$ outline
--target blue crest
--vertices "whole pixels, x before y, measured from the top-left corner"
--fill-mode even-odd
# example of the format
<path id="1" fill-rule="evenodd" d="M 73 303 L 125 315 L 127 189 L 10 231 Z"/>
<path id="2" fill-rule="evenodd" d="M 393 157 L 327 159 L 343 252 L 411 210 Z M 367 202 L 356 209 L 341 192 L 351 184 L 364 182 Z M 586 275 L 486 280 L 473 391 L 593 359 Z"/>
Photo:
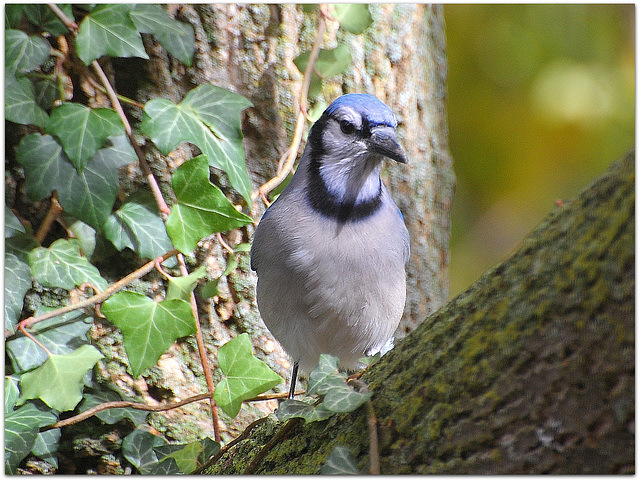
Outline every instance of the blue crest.
<path id="1" fill-rule="evenodd" d="M 376 97 L 368 94 L 355 93 L 353 94 L 346 94 L 333 101 L 325 111 L 331 115 L 338 108 L 342 106 L 348 106 L 352 108 L 362 115 L 369 123 L 376 125 L 386 125 L 395 128 L 397 125 L 397 121 L 393 113 L 390 108 Z"/>

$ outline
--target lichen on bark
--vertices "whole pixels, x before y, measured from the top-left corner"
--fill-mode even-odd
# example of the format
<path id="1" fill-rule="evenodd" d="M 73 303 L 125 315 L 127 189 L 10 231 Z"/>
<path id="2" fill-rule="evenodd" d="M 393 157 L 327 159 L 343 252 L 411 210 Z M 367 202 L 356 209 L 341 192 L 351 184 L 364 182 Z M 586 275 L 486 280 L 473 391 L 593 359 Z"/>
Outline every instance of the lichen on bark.
<path id="1" fill-rule="evenodd" d="M 634 226 L 635 222 L 634 155 L 632 151 L 572 201 L 556 208 L 523 242 L 509 259 L 484 274 L 477 282 L 429 318 L 362 376 L 372 391 L 378 426 L 380 463 L 382 474 L 472 473 L 476 474 L 521 473 L 590 474 L 630 473 L 635 471 L 634 416 L 634 297 L 635 281 Z M 331 449 L 339 443 L 352 449 L 361 470 L 367 473 L 369 460 L 366 409 L 300 427 L 263 457 L 256 473 L 317 474 Z M 209 473 L 240 473 L 280 427 L 276 421 L 264 423 L 247 439 L 230 450 Z"/>

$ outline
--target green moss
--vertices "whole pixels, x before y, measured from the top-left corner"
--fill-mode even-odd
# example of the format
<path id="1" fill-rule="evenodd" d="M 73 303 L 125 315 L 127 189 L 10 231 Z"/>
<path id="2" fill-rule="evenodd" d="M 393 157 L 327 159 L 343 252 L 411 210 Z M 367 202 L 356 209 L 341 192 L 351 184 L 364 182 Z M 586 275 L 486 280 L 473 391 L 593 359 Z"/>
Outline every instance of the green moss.
<path id="1" fill-rule="evenodd" d="M 614 165 L 593 187 L 546 218 L 509 260 L 489 271 L 477 283 L 420 325 L 413 333 L 397 342 L 395 348 L 367 370 L 362 378 L 373 392 L 374 409 L 379 420 L 392 420 L 384 429 L 384 442 L 380 454 L 384 473 L 536 472 L 534 460 L 547 453 L 541 446 L 536 430 L 548 419 L 568 419 L 580 426 L 588 424 L 587 417 L 603 418 L 595 400 L 608 398 L 609 391 L 592 390 L 610 384 L 614 372 L 634 378 L 634 237 L 633 186 L 624 182 L 633 168 L 633 157 Z M 367 467 L 369 436 L 364 409 L 297 429 L 261 466 L 259 473 L 316 473 L 332 447 L 338 442 L 354 450 L 361 468 Z M 559 447 L 553 457 L 540 460 L 545 470 L 567 468 L 561 461 L 575 444 Z M 583 432 L 563 424 L 562 429 L 586 443 Z M 586 456 L 577 454 L 583 460 L 607 458 Z M 226 472 L 240 472 L 231 464 Z M 248 453 L 242 448 L 234 456 Z"/>

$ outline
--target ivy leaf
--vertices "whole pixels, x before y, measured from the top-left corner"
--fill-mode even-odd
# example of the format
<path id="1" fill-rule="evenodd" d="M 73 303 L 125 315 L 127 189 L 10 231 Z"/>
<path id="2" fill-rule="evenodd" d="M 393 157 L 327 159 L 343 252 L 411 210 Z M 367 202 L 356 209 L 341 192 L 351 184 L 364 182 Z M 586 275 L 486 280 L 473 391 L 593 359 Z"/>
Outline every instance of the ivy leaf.
<path id="1" fill-rule="evenodd" d="M 39 428 L 45 426 L 55 423 L 58 417 L 50 411 L 31 402 L 28 402 L 18 409 L 13 411 L 6 415 L 4 424 L 5 430 L 5 474 L 17 474 L 17 469 L 20 462 L 27 456 L 34 446 Z"/>
<path id="2" fill-rule="evenodd" d="M 10 208 L 5 204 L 5 217 L 4 215 L 5 223 L 5 239 L 22 233 L 26 234 L 25 228 Z"/>
<path id="3" fill-rule="evenodd" d="M 59 96 L 58 85 L 52 78 L 38 78 L 32 79 L 35 91 L 35 103 L 41 108 L 46 111 L 50 110 Z"/>
<path id="4" fill-rule="evenodd" d="M 191 66 L 193 55 L 195 51 L 195 38 L 193 27 L 189 24 L 178 21 L 170 17 L 167 11 L 161 5 L 145 4 L 136 4 L 131 11 L 130 15 L 138 30 L 142 33 L 151 33 L 159 43 L 163 45 L 168 52 L 187 66 Z"/>
<path id="5" fill-rule="evenodd" d="M 322 475 L 358 475 L 359 473 L 357 466 L 357 463 L 353 454 L 350 449 L 342 446 L 337 446 L 332 450 L 324 464 L 321 468 L 320 473 Z"/>
<path id="6" fill-rule="evenodd" d="M 133 162 L 137 162 L 138 158 L 126 134 L 109 137 L 105 143 L 105 148 L 98 150 L 91 161 L 91 163 L 96 162 L 107 165 L 114 169 L 128 165 Z"/>
<path id="7" fill-rule="evenodd" d="M 5 328 L 8 332 L 13 333 L 20 316 L 23 307 L 24 297 L 32 285 L 31 270 L 28 263 L 28 256 L 31 251 L 38 246 L 29 229 L 29 233 L 21 232 L 16 227 L 11 236 L 5 239 Z"/>
<path id="8" fill-rule="evenodd" d="M 4 393 L 4 410 L 5 416 L 14 411 L 15 405 L 19 397 L 20 393 L 18 386 L 19 381 L 16 377 L 5 376 Z"/>
<path id="9" fill-rule="evenodd" d="M 163 446 L 167 444 L 161 437 L 156 436 L 145 430 L 141 429 L 135 429 L 123 439 L 122 446 L 122 452 L 125 458 L 143 474 L 149 474 L 148 472 L 153 466 L 158 464 L 158 458 L 154 451 L 155 447 Z"/>
<path id="10" fill-rule="evenodd" d="M 351 412 L 357 409 L 369 399 L 370 399 L 373 393 L 369 392 L 356 392 L 351 386 L 344 384 L 343 386 L 329 390 L 322 401 L 322 406 L 331 411 L 342 413 Z"/>
<path id="11" fill-rule="evenodd" d="M 167 234 L 165 225 L 158 211 L 153 195 L 148 190 L 141 190 L 131 195 L 121 207 L 111 215 L 105 224 L 104 229 L 106 238 L 112 242 L 116 248 L 120 251 L 127 247 L 137 253 L 140 257 L 153 259 L 173 249 L 173 245 Z"/>
<path id="12" fill-rule="evenodd" d="M 58 18 L 46 4 L 23 4 L 23 10 L 29 20 L 44 31 L 49 32 L 52 36 L 57 37 L 68 33 L 68 29 Z M 60 9 L 72 20 L 74 19 L 73 15 L 72 6 L 69 4 L 57 4 Z"/>
<path id="13" fill-rule="evenodd" d="M 42 200 L 54 190 L 58 191 L 60 203 L 65 211 L 90 225 L 100 232 L 111 211 L 117 194 L 118 184 L 117 162 L 122 156 L 120 150 L 114 146 L 99 150 L 91 161 L 80 174 L 77 171 L 64 154 L 61 147 L 54 138 L 48 135 L 31 134 L 24 137 L 18 147 L 16 154 L 17 161 L 25 167 L 26 191 L 31 200 Z"/>
<path id="14" fill-rule="evenodd" d="M 53 109 L 46 125 L 47 132 L 56 135 L 60 141 L 68 158 L 81 174 L 87 163 L 104 144 L 107 139 L 112 136 L 124 135 L 124 127 L 117 113 L 113 109 L 103 108 L 92 109 L 77 103 L 63 103 L 62 105 Z"/>
<path id="15" fill-rule="evenodd" d="M 186 301 L 190 301 L 190 296 L 199 279 L 203 277 L 207 274 L 205 265 L 201 265 L 195 270 L 187 276 L 173 277 L 169 279 L 166 299 L 182 299 Z"/>
<path id="16" fill-rule="evenodd" d="M 161 455 L 158 456 L 160 462 L 172 457 L 175 461 L 180 471 L 184 474 L 188 474 L 194 471 L 198 466 L 198 459 L 203 450 L 203 446 L 198 440 L 193 442 L 177 448 L 179 449 L 171 449 L 171 452 L 163 453 L 163 448 L 175 448 L 175 445 L 169 445 L 158 448 L 155 449 L 156 453 Z"/>
<path id="17" fill-rule="evenodd" d="M 219 382 L 214 393 L 214 399 L 224 412 L 234 418 L 239 412 L 242 402 L 264 392 L 282 382 L 282 378 L 274 372 L 263 362 L 252 355 L 251 343 L 247 334 L 243 333 L 221 347 L 218 353 L 218 361 L 220 368 L 226 377 Z"/>
<path id="18" fill-rule="evenodd" d="M 67 230 L 73 238 L 77 239 L 81 254 L 90 259 L 95 250 L 97 241 L 96 236 L 96 231 L 89 225 L 68 215 L 63 215 L 63 219 L 67 228 Z"/>
<path id="19" fill-rule="evenodd" d="M 73 168 L 62 152 L 62 147 L 49 135 L 31 134 L 24 137 L 18 146 L 16 153 L 16 160 L 25 167 L 26 191 L 30 199 L 35 201 L 44 199 L 57 187 L 58 177 L 62 174 L 72 174 Z"/>
<path id="20" fill-rule="evenodd" d="M 171 345 L 178 338 L 193 334 L 196 330 L 195 321 L 190 303 L 180 299 L 173 299 L 156 302 L 143 295 L 134 292 L 124 291 L 113 296 L 104 302 L 101 310 L 108 320 L 118 327 L 123 333 L 125 346 L 133 376 L 136 379 L 144 370 L 156 363 L 159 358 Z"/>
<path id="21" fill-rule="evenodd" d="M 36 456 L 52 465 L 54 468 L 58 468 L 57 455 L 61 433 L 61 429 L 57 428 L 41 432 L 38 431 L 31 453 Z"/>
<path id="22" fill-rule="evenodd" d="M 250 204 L 251 184 L 246 168 L 242 144 L 241 111 L 252 105 L 245 97 L 211 85 L 202 85 L 189 92 L 185 98 L 177 105 L 169 100 L 162 98 L 151 99 L 145 106 L 145 114 L 141 127 L 142 132 L 150 137 L 161 152 L 166 155 L 182 142 L 189 142 L 197 146 L 208 159 L 211 166 L 221 169 L 226 173 L 231 184 L 244 198 Z"/>
<path id="23" fill-rule="evenodd" d="M 319 358 L 319 365 L 310 373 L 307 389 L 308 394 L 316 394 L 324 395 L 330 390 L 341 387 L 346 384 L 345 378 L 339 373 L 338 366 L 338 358 L 327 354 L 321 354 Z"/>
<path id="24" fill-rule="evenodd" d="M 324 396 L 322 402 L 317 406 L 309 408 L 296 404 L 288 405 L 292 400 L 281 403 L 280 410 L 284 405 L 285 409 L 279 416 L 296 417 L 304 417 L 308 422 L 329 417 L 327 413 L 348 412 L 353 411 L 362 405 L 373 395 L 369 392 L 357 392 L 347 384 L 346 379 L 338 370 L 338 358 L 321 353 L 318 366 L 310 373 L 307 389 L 307 394 L 318 394 Z M 321 410 L 318 414 L 312 409 Z"/>
<path id="25" fill-rule="evenodd" d="M 114 424 L 126 418 L 130 419 L 135 426 L 144 422 L 147 416 L 147 412 L 129 408 L 112 408 L 98 412 L 96 415 L 101 421 L 107 424 Z M 77 410 L 81 413 L 98 405 L 106 402 L 119 401 L 123 400 L 119 394 L 111 390 L 92 390 L 84 393 L 83 399 Z"/>
<path id="26" fill-rule="evenodd" d="M 100 275 L 99 270 L 84 257 L 80 253 L 78 240 L 57 239 L 49 248 L 39 247 L 29 253 L 29 262 L 34 278 L 42 285 L 48 287 L 60 287 L 70 290 L 86 281 L 95 285 L 101 290 L 107 289 L 108 284 Z"/>
<path id="27" fill-rule="evenodd" d="M 373 21 L 367 4 L 334 4 L 332 6 L 335 14 L 334 16 L 339 22 L 341 27 L 351 33 L 358 35 L 360 34 L 373 23 Z"/>
<path id="28" fill-rule="evenodd" d="M 16 255 L 7 251 L 5 255 L 4 275 L 5 289 L 4 305 L 5 309 L 5 330 L 13 333 L 18 322 L 23 307 L 24 297 L 27 292 L 31 287 L 31 271 L 28 264 L 22 260 Z"/>
<path id="29" fill-rule="evenodd" d="M 34 325 L 30 330 L 33 336 L 47 348 L 52 354 L 69 354 L 79 347 L 88 343 L 86 333 L 91 326 L 92 318 L 81 312 L 74 311 L 61 316 L 57 316 Z M 44 363 L 48 358 L 47 353 L 26 336 L 20 336 L 6 342 L 6 351 L 10 358 L 15 372 L 19 373 L 33 369 Z M 39 315 L 47 311 L 40 308 L 35 315 Z"/>
<path id="30" fill-rule="evenodd" d="M 7 74 L 5 78 L 5 119 L 18 124 L 27 125 L 31 124 L 43 128 L 48 117 L 45 111 L 37 104 L 34 86 L 28 78 L 17 78 L 13 75 Z"/>
<path id="31" fill-rule="evenodd" d="M 23 10 L 24 4 L 5 4 L 5 29 L 11 29 L 19 27 L 23 14 Z"/>
<path id="32" fill-rule="evenodd" d="M 328 79 L 347 71 L 352 62 L 351 54 L 347 45 L 343 44 L 339 44 L 335 49 L 329 50 L 322 49 L 319 53 L 314 68 L 314 72 L 310 81 L 309 96 L 312 97 L 317 95 L 321 92 L 322 86 L 322 79 Z M 310 50 L 300 55 L 294 59 L 294 62 L 302 74 L 305 70 L 310 56 Z"/>
<path id="33" fill-rule="evenodd" d="M 205 283 L 200 292 L 202 297 L 205 299 L 207 299 L 220 294 L 219 293 L 218 286 L 220 278 L 216 278 Z"/>
<path id="34" fill-rule="evenodd" d="M 221 447 L 220 444 L 209 437 L 207 437 L 199 441 L 201 442 L 203 448 L 197 459 L 198 466 L 201 466 L 210 460 L 214 455 L 218 453 Z"/>
<path id="35" fill-rule="evenodd" d="M 146 466 L 141 470 L 141 474 L 152 476 L 171 476 L 179 474 L 183 474 L 180 470 L 174 458 L 169 457 L 158 463 L 152 463 Z"/>
<path id="36" fill-rule="evenodd" d="M 168 233 L 175 247 L 186 254 L 194 250 L 198 242 L 204 237 L 216 232 L 222 232 L 245 225 L 251 222 L 251 218 L 236 210 L 232 203 L 227 199 L 220 189 L 209 181 L 209 168 L 205 156 L 199 156 L 184 163 L 174 172 L 172 182 L 177 201 L 171 208 L 171 213 L 166 223 Z"/>
<path id="37" fill-rule="evenodd" d="M 30 227 L 27 233 L 16 232 L 10 237 L 5 239 L 5 252 L 13 254 L 22 262 L 28 263 L 28 256 L 31 251 L 39 245 L 33 236 Z"/>
<path id="38" fill-rule="evenodd" d="M 133 6 L 124 4 L 97 5 L 83 20 L 80 24 L 76 41 L 77 52 L 80 59 L 87 65 L 96 59 L 104 55 L 116 57 L 139 57 L 145 59 L 149 58 L 144 49 L 141 37 L 129 15 Z"/>
<path id="39" fill-rule="evenodd" d="M 314 369 L 310 375 L 307 390 L 308 395 L 316 393 L 324 396 L 321 406 L 333 412 L 350 412 L 355 410 L 367 401 L 373 394 L 369 392 L 356 392 L 351 386 L 347 384 L 346 379 L 338 370 L 338 358 L 325 354 L 321 354 L 319 360 L 318 366 Z"/>
<path id="40" fill-rule="evenodd" d="M 49 58 L 50 46 L 46 40 L 37 36 L 30 36 L 20 30 L 9 29 L 5 31 L 5 68 L 7 74 L 22 73 L 32 71 L 44 63 Z"/>
<path id="41" fill-rule="evenodd" d="M 95 347 L 86 344 L 68 354 L 62 355 L 51 354 L 45 363 L 32 371 L 23 374 L 20 379 L 21 395 L 18 400 L 18 404 L 24 403 L 26 400 L 39 398 L 50 407 L 59 411 L 72 411 L 81 400 L 85 374 L 94 367 L 97 362 L 104 357 Z"/>
<path id="42" fill-rule="evenodd" d="M 276 413 L 278 420 L 283 421 L 293 418 L 303 418 L 307 422 L 321 421 L 327 419 L 336 413 L 327 409 L 321 404 L 317 405 L 294 399 L 288 399 L 281 402 Z"/>

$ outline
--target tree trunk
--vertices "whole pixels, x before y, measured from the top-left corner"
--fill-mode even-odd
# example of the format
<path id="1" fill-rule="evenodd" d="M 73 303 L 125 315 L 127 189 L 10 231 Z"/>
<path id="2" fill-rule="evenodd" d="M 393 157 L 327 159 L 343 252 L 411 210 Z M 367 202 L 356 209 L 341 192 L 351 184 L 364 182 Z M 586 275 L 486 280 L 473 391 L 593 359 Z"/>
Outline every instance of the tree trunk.
<path id="1" fill-rule="evenodd" d="M 615 164 L 576 199 L 559 207 L 525 239 L 517 252 L 428 319 L 362 376 L 370 388 L 377 424 L 381 473 L 386 474 L 467 473 L 484 474 L 513 473 L 596 474 L 635 473 L 634 322 L 635 258 L 634 251 L 634 152 Z M 257 465 L 256 473 L 316 474 L 334 447 L 341 444 L 352 451 L 362 472 L 367 472 L 370 458 L 366 408 L 298 427 L 273 446 Z M 283 425 L 269 421 L 256 428 L 249 438 L 232 447 L 210 471 L 239 474 Z"/>
<path id="2" fill-rule="evenodd" d="M 323 95 L 327 102 L 346 92 L 372 92 L 389 105 L 399 119 L 399 137 L 410 159 L 409 166 L 394 166 L 385 171 L 385 181 L 404 215 L 410 233 L 412 254 L 408 269 L 408 301 L 398 336 L 405 334 L 448 299 L 449 216 L 454 180 L 445 124 L 446 72 L 443 14 L 441 6 L 409 5 L 370 5 L 374 22 L 363 34 L 357 36 L 338 29 L 336 22 L 328 21 L 323 48 L 334 48 L 338 41 L 348 43 L 354 62 L 346 74 L 325 81 Z M 112 61 L 116 89 L 142 102 L 161 95 L 177 102 L 193 87 L 207 82 L 245 95 L 255 105 L 245 111 L 243 126 L 247 164 L 255 189 L 275 175 L 278 160 L 289 146 L 297 114 L 302 75 L 292 62 L 297 55 L 311 49 L 316 33 L 316 14 L 303 13 L 300 5 L 200 4 L 168 7 L 177 18 L 194 25 L 197 47 L 193 68 L 187 68 L 167 55 L 165 50 L 149 38 L 144 41 L 151 60 L 128 59 Z M 250 333 L 257 354 L 288 381 L 290 375 L 287 357 L 260 320 L 255 300 L 255 275 L 248 267 L 248 255 L 239 260 L 239 269 L 219 283 L 220 296 L 200 303 L 204 334 L 214 369 L 217 348 L 241 331 Z M 150 391 L 159 402 L 202 392 L 205 388 L 192 343 L 179 341 L 161 361 L 161 369 L 145 380 L 127 382 L 130 389 L 149 400 Z M 205 401 L 160 415 L 168 418 L 165 434 L 182 442 L 211 434 Z M 185 144 L 165 159 L 147 149 L 153 171 L 161 182 L 168 183 L 172 171 L 196 152 Z M 223 417 L 223 438 L 228 441 L 252 420 L 273 410 L 277 403 L 255 403 L 233 420 Z M 196 252 L 197 262 L 206 263 L 211 277 L 220 277 L 226 266 L 225 251 L 213 237 Z M 230 245 L 251 241 L 253 226 L 225 235 Z M 258 198 L 254 207 L 254 218 L 259 218 L 265 207 Z M 142 112 L 131 108 L 127 113 L 140 121 Z M 215 180 L 229 193 L 223 174 Z M 136 166 L 132 166 L 131 177 L 139 176 Z M 285 384 L 276 388 L 285 391 Z"/>

